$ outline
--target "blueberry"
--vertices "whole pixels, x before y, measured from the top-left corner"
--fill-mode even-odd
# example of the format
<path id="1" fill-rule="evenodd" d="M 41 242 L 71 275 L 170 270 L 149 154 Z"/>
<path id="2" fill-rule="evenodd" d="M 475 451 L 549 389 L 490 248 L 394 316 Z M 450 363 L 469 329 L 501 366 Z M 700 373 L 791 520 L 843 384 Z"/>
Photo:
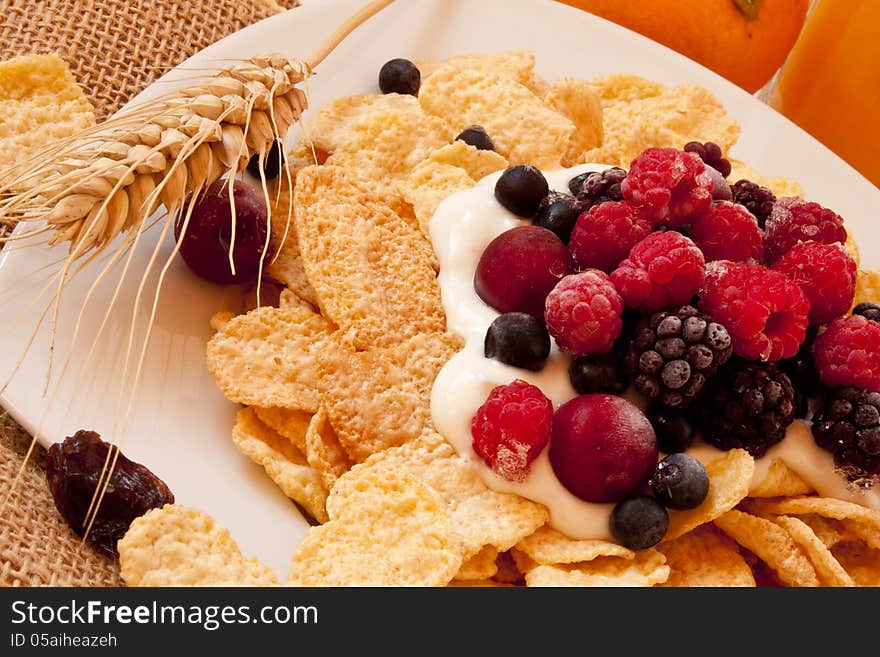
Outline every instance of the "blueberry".
<path id="1" fill-rule="evenodd" d="M 587 394 L 602 393 L 620 395 L 627 389 L 629 382 L 627 370 L 624 360 L 619 354 L 613 351 L 602 355 L 577 357 L 571 362 L 568 373 L 572 385 L 579 394 Z"/>
<path id="2" fill-rule="evenodd" d="M 495 147 L 493 142 L 484 128 L 479 125 L 471 125 L 461 132 L 455 139 L 456 141 L 460 140 L 480 150 L 494 151 Z"/>
<path id="3" fill-rule="evenodd" d="M 410 61 L 401 57 L 387 61 L 382 67 L 379 74 L 379 87 L 383 94 L 393 93 L 406 94 L 417 96 L 420 86 L 420 70 Z"/>
<path id="4" fill-rule="evenodd" d="M 855 315 L 859 315 L 863 316 L 867 319 L 880 323 L 880 305 L 868 302 L 864 302 L 857 305 L 852 312 Z"/>
<path id="5" fill-rule="evenodd" d="M 691 509 L 700 505 L 706 498 L 710 484 L 708 475 L 704 467 L 696 458 L 684 453 L 675 453 L 666 457 L 658 463 L 650 482 L 651 487 L 657 500 L 665 506 L 674 509 Z"/>
<path id="6" fill-rule="evenodd" d="M 638 495 L 619 502 L 612 511 L 610 521 L 610 528 L 612 535 L 616 541 L 625 547 L 632 550 L 643 550 L 651 547 L 660 542 L 666 533 L 669 521 L 668 511 L 652 497 L 645 495 Z"/>
<path id="7" fill-rule="evenodd" d="M 269 180 L 275 179 L 279 174 L 281 170 L 281 166 L 284 161 L 283 146 L 283 142 L 278 138 L 274 147 L 270 149 L 265 158 L 263 164 L 263 171 L 266 179 Z M 259 154 L 255 153 L 250 159 L 247 165 L 247 169 L 248 173 L 256 178 L 260 179 L 260 169 Z"/>
<path id="8" fill-rule="evenodd" d="M 546 197 L 542 200 L 533 218 L 533 224 L 549 229 L 554 232 L 563 242 L 568 243 L 573 229 L 585 206 L 572 195 L 550 191 Z"/>
<path id="9" fill-rule="evenodd" d="M 534 371 L 541 370 L 550 352 L 550 337 L 543 321 L 536 317 L 520 312 L 510 312 L 498 316 L 487 329 L 484 345 L 484 353 L 487 358 L 492 358 L 512 366 Z"/>
<path id="10" fill-rule="evenodd" d="M 541 202 L 547 195 L 549 191 L 548 183 L 539 169 L 530 165 L 519 165 L 507 168 L 497 181 L 494 190 L 495 196 L 501 205 L 518 216 L 529 218 L 534 216 Z"/>
<path id="11" fill-rule="evenodd" d="M 694 441 L 694 429 L 689 416 L 686 412 L 670 408 L 658 404 L 650 407 L 646 413 L 655 431 L 660 451 L 668 454 L 685 451 Z"/>

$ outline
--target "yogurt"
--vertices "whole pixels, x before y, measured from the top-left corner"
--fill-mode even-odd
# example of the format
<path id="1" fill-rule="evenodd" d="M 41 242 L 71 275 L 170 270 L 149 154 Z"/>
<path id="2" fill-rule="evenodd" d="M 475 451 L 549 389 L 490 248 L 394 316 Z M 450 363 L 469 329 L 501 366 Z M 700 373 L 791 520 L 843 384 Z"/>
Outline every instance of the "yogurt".
<path id="1" fill-rule="evenodd" d="M 474 452 L 470 427 L 472 418 L 494 387 L 522 379 L 540 388 L 556 408 L 579 394 L 571 386 L 567 372 L 572 357 L 553 346 L 545 367 L 539 373 L 517 368 L 483 356 L 484 340 L 489 325 L 500 314 L 483 302 L 475 292 L 473 282 L 477 264 L 484 249 L 495 237 L 512 228 L 530 223 L 504 209 L 494 197 L 494 186 L 502 171 L 483 178 L 474 188 L 454 194 L 443 201 L 430 221 L 430 233 L 440 266 L 439 280 L 448 329 L 463 337 L 467 344 L 441 370 L 434 382 L 431 399 L 431 412 L 435 427 L 476 470 L 491 489 L 501 492 L 512 492 L 544 505 L 549 509 L 551 526 L 574 539 L 610 539 L 609 518 L 613 505 L 586 502 L 573 495 L 555 477 L 546 448 L 533 463 L 528 476 L 521 482 L 508 481 L 493 472 Z M 780 459 L 823 496 L 833 497 L 880 509 L 880 491 L 857 489 L 835 471 L 832 456 L 814 444 L 808 423 L 796 421 L 788 428 L 785 438 L 757 460 L 752 488 L 761 483 L 774 459 Z M 545 174 L 551 189 L 565 190 L 570 179 L 583 172 L 606 170 L 609 165 L 586 164 Z M 724 452 L 702 442 L 687 451 L 706 464 L 723 456 Z M 642 404 L 637 395 L 630 395 L 630 400 Z"/>

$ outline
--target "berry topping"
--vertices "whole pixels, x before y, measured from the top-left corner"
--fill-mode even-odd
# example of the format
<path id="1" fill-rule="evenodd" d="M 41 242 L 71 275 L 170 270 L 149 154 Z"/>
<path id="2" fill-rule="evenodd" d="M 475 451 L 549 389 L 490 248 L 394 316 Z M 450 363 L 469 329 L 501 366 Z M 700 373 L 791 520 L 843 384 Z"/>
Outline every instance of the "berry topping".
<path id="1" fill-rule="evenodd" d="M 569 247 L 577 269 L 595 268 L 610 273 L 627 257 L 634 246 L 649 235 L 652 229 L 650 223 L 640 217 L 635 207 L 626 202 L 605 202 L 599 205 L 595 205 L 577 218 L 569 242 Z"/>
<path id="2" fill-rule="evenodd" d="M 485 249 L 477 265 L 474 281 L 475 290 L 482 300 L 501 313 L 524 312 L 537 317 L 543 316 L 546 297 L 563 276 L 572 272 L 571 259 L 567 248 L 553 232 L 537 226 L 520 226 L 506 231 L 494 239 Z"/>
<path id="3" fill-rule="evenodd" d="M 622 330 L 622 301 L 607 275 L 597 270 L 588 271 L 567 276 L 561 280 L 546 298 L 545 320 L 549 331 L 559 348 L 577 355 L 588 355 L 601 354 L 609 351 Z"/>
<path id="4" fill-rule="evenodd" d="M 379 87 L 383 94 L 394 93 L 417 96 L 420 87 L 421 75 L 419 70 L 412 61 L 401 58 L 395 58 L 385 63 L 379 71 Z"/>
<path id="5" fill-rule="evenodd" d="M 660 503 L 669 508 L 682 510 L 695 508 L 703 502 L 707 495 L 710 483 L 708 475 L 703 465 L 695 457 L 682 453 L 676 453 L 666 457 L 659 462 L 651 479 L 650 484 L 656 498 Z"/>
<path id="6" fill-rule="evenodd" d="M 553 409 L 551 401 L 536 387 L 521 380 L 516 380 L 510 384 L 495 387 L 473 417 L 471 427 L 474 449 L 477 455 L 497 474 L 510 481 L 523 481 L 528 474 L 531 463 L 538 457 L 550 438 Z"/>
<path id="7" fill-rule="evenodd" d="M 628 361 L 633 374 L 635 387 L 640 393 L 665 405 L 680 408 L 689 406 L 703 391 L 707 382 L 730 357 L 732 349 L 730 336 L 724 326 L 711 320 L 692 306 L 684 306 L 673 312 L 659 312 L 642 321 L 629 347 Z"/>
<path id="8" fill-rule="evenodd" d="M 549 457 L 555 473 L 562 484 L 577 497 L 592 502 L 615 502 L 641 491 L 647 483 L 657 461 L 657 441 L 651 424 L 639 409 L 619 396 L 601 394 L 590 394 L 577 397 L 560 406 L 553 418 Z"/>
<path id="9" fill-rule="evenodd" d="M 822 334 L 816 338 L 814 349 L 815 361 L 823 383 L 828 387 L 845 386 L 854 386 L 871 392 L 880 392 L 880 324 L 869 320 L 859 314 L 833 321 Z"/>
<path id="10" fill-rule="evenodd" d="M 706 261 L 727 260 L 735 262 L 744 262 L 761 263 L 763 259 L 763 237 L 755 219 L 743 206 L 727 201 L 721 201 L 714 204 L 691 225 L 690 237 L 702 251 Z"/>
<path id="11" fill-rule="evenodd" d="M 763 229 L 777 199 L 772 191 L 753 182 L 742 178 L 731 187 L 732 196 L 734 202 L 744 206 L 757 220 L 759 227 Z"/>
<path id="12" fill-rule="evenodd" d="M 837 242 L 846 243 L 847 233 L 840 216 L 816 203 L 794 197 L 778 199 L 774 206 L 765 226 L 764 246 L 766 262 L 772 264 L 796 244 L 803 241 L 813 241 L 829 244 Z"/>
<path id="13" fill-rule="evenodd" d="M 724 158 L 720 146 L 713 142 L 708 142 L 702 143 L 695 141 L 691 141 L 686 144 L 683 150 L 698 155 L 703 162 L 717 171 L 725 178 L 731 174 L 731 164 L 728 160 Z"/>
<path id="14" fill-rule="evenodd" d="M 616 350 L 612 350 L 608 353 L 594 356 L 584 356 L 573 359 L 568 370 L 569 378 L 573 388 L 580 394 L 606 393 L 619 395 L 626 391 L 629 384 L 629 378 L 623 354 Z"/>
<path id="15" fill-rule="evenodd" d="M 588 172 L 576 177 L 569 182 L 569 189 L 585 204 L 586 208 L 610 201 L 622 201 L 623 198 L 620 187 L 623 180 L 626 176 L 626 171 L 617 167 L 613 167 L 600 172 Z"/>
<path id="16" fill-rule="evenodd" d="M 625 500 L 617 504 L 612 511 L 610 519 L 610 526 L 611 534 L 618 543 L 631 550 L 643 550 L 652 547 L 661 541 L 665 535 L 669 524 L 669 516 L 665 508 L 652 497 L 645 495 L 639 495 Z"/>
<path id="17" fill-rule="evenodd" d="M 634 308 L 646 313 L 688 303 L 701 287 L 704 279 L 704 256 L 694 242 L 678 232 L 653 232 L 632 248 L 628 256 L 610 276 L 628 308 Z"/>
<path id="18" fill-rule="evenodd" d="M 809 410 L 809 398 L 820 392 L 822 388 L 819 375 L 812 352 L 813 340 L 808 337 L 796 355 L 791 358 L 780 361 L 779 364 L 788 376 L 794 387 L 796 395 L 796 418 L 806 418 Z"/>
<path id="19" fill-rule="evenodd" d="M 739 360 L 731 363 L 720 371 L 706 395 L 703 406 L 703 437 L 708 442 L 723 450 L 743 448 L 756 458 L 763 456 L 768 448 L 782 440 L 786 429 L 795 417 L 795 391 L 789 378 L 777 365 L 770 363 L 752 363 Z"/>
<path id="20" fill-rule="evenodd" d="M 643 215 L 653 223 L 673 227 L 685 225 L 708 208 L 712 199 L 712 178 L 698 155 L 670 148 L 652 148 L 646 150 L 633 161 L 628 174 L 621 184 L 623 198 L 643 208 Z"/>
<path id="21" fill-rule="evenodd" d="M 667 454 L 672 453 L 682 452 L 689 448 L 694 441 L 695 435 L 691 414 L 688 410 L 672 408 L 659 404 L 652 404 L 648 409 L 646 414 L 654 429 L 657 438 L 659 450 Z"/>
<path id="22" fill-rule="evenodd" d="M 860 315 L 872 321 L 880 323 L 880 305 L 869 302 L 864 302 L 855 306 L 852 312 L 853 315 Z"/>
<path id="23" fill-rule="evenodd" d="M 233 236 L 233 224 L 227 180 L 217 180 L 197 199 L 183 237 L 186 213 L 178 213 L 175 220 L 175 236 L 180 242 L 180 254 L 192 271 L 202 278 L 218 284 L 240 284 L 249 282 L 256 278 L 267 244 L 267 209 L 263 195 L 252 187 L 237 180 L 233 188 L 233 200 L 235 208 L 235 228 Z M 233 274 L 229 261 L 230 245 L 234 242 L 232 250 L 235 269 Z"/>
<path id="24" fill-rule="evenodd" d="M 542 368 L 550 352 L 550 337 L 542 320 L 524 313 L 513 312 L 499 315 L 489 327 L 485 336 L 484 349 L 485 356 L 516 367 L 536 371 Z"/>
<path id="25" fill-rule="evenodd" d="M 480 150 L 495 151 L 495 146 L 484 127 L 480 125 L 471 125 L 463 130 L 455 139 L 457 141 L 462 141 Z"/>
<path id="26" fill-rule="evenodd" d="M 573 195 L 550 191 L 547 196 L 540 204 L 533 218 L 533 224 L 553 231 L 563 242 L 568 243 L 573 229 L 584 207 Z"/>
<path id="27" fill-rule="evenodd" d="M 794 356 L 804 340 L 808 323 L 809 303 L 800 288 L 785 275 L 762 266 L 719 261 L 707 267 L 706 280 L 700 296 L 700 309 L 725 326 L 732 339 L 734 352 L 747 359 L 773 361 Z"/>
<path id="28" fill-rule="evenodd" d="M 813 418 L 812 433 L 817 444 L 834 455 L 834 463 L 844 470 L 849 477 L 854 480 L 869 476 L 880 475 L 880 392 L 867 392 L 854 387 L 846 387 L 831 390 Z"/>
<path id="29" fill-rule="evenodd" d="M 501 205 L 518 216 L 529 218 L 533 217 L 549 191 L 548 183 L 539 169 L 530 165 L 517 165 L 506 169 L 497 181 L 494 190 L 495 197 Z"/>
<path id="30" fill-rule="evenodd" d="M 841 244 L 824 244 L 819 242 L 809 241 L 797 244 L 775 262 L 771 269 L 784 273 L 800 287 L 810 303 L 809 319 L 812 324 L 819 325 L 827 323 L 847 312 L 852 305 L 856 281 L 856 263 Z"/>
<path id="31" fill-rule="evenodd" d="M 283 143 L 281 139 L 276 139 L 274 147 L 271 147 L 266 155 L 262 164 L 263 174 L 266 180 L 272 180 L 278 177 L 281 170 L 281 166 L 285 160 L 283 150 Z M 260 168 L 260 157 L 259 153 L 255 153 L 250 159 L 247 165 L 247 169 L 248 173 L 258 179 L 261 179 Z"/>

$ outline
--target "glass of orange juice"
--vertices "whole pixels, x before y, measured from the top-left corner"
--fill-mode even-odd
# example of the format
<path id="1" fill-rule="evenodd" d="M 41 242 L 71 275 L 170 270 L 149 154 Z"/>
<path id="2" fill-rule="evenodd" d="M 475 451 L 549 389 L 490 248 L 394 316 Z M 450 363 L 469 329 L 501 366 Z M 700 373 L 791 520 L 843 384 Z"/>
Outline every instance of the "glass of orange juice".
<path id="1" fill-rule="evenodd" d="M 770 95 L 770 104 L 837 153 L 876 185 L 880 187 L 880 0 L 816 0 L 804 29 L 789 56 Z"/>

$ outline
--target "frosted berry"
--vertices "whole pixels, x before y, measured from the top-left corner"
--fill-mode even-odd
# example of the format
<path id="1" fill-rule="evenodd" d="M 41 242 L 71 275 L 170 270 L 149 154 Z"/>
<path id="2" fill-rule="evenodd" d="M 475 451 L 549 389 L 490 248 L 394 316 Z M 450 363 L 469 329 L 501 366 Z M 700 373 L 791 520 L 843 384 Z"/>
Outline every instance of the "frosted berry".
<path id="1" fill-rule="evenodd" d="M 703 465 L 695 457 L 681 453 L 676 453 L 666 457 L 658 463 L 650 482 L 651 487 L 657 500 L 666 507 L 680 510 L 696 508 L 706 499 L 710 483 L 708 475 Z"/>
<path id="2" fill-rule="evenodd" d="M 379 87 L 383 94 L 394 93 L 417 96 L 420 88 L 421 76 L 419 69 L 409 60 L 402 58 L 395 58 L 385 63 L 379 71 Z"/>
<path id="3" fill-rule="evenodd" d="M 880 392 L 880 324 L 859 315 L 853 315 L 849 317 L 838 319 L 830 323 L 825 331 L 816 338 L 814 349 L 814 356 L 820 376 L 824 384 L 829 387 L 852 386 L 871 392 Z"/>
<path id="4" fill-rule="evenodd" d="M 510 167 L 504 171 L 497 181 L 494 190 L 495 197 L 501 205 L 513 213 L 521 217 L 529 218 L 533 217 L 541 203 L 548 194 L 549 188 L 547 181 L 539 169 L 533 166 L 524 164 Z"/>
<path id="5" fill-rule="evenodd" d="M 657 443 L 653 428 L 645 416 L 637 407 L 620 397 L 604 394 L 590 394 L 577 397 L 560 406 L 553 418 L 549 457 L 555 473 L 562 484 L 577 497 L 592 502 L 615 502 L 641 491 L 645 487 L 657 461 Z"/>
<path id="6" fill-rule="evenodd" d="M 646 237 L 652 230 L 651 225 L 639 215 L 635 207 L 626 202 L 606 202 L 599 205 L 595 205 L 577 218 L 569 242 L 569 248 L 577 268 L 581 270 L 593 268 L 610 273 L 628 256 L 633 247 Z"/>
<path id="7" fill-rule="evenodd" d="M 626 307 L 646 312 L 651 312 L 672 306 L 687 304 L 702 286 L 704 278 L 704 256 L 692 240 L 677 232 L 653 232 L 632 248 L 628 256 L 611 275 L 611 279 L 622 297 Z"/>
<path id="8" fill-rule="evenodd" d="M 785 274 L 801 288 L 810 303 L 809 319 L 812 324 L 819 325 L 829 322 L 847 312 L 852 305 L 855 291 L 856 277 L 856 263 L 841 244 L 825 244 L 818 242 L 809 241 L 797 244 L 775 262 L 772 268 Z"/>
<path id="9" fill-rule="evenodd" d="M 536 226 L 520 226 L 506 231 L 497 237 L 486 247 L 477 265 L 474 281 L 475 290 L 482 300 L 501 313 L 524 312 L 537 317 L 543 317 L 546 297 L 556 284 L 573 269 L 568 249 L 552 231 Z"/>
<path id="10" fill-rule="evenodd" d="M 670 148 L 649 148 L 633 161 L 626 177 L 620 185 L 623 198 L 642 208 L 643 216 L 653 223 L 670 227 L 676 227 L 688 224 L 708 208 L 712 199 L 712 178 L 698 155 Z"/>
<path id="11" fill-rule="evenodd" d="M 553 231 L 563 242 L 568 243 L 574 226 L 584 209 L 583 205 L 574 196 L 554 191 L 550 191 L 538 208 L 533 218 L 533 224 Z"/>
<path id="12" fill-rule="evenodd" d="M 732 339 L 734 352 L 747 359 L 773 361 L 794 356 L 805 338 L 808 324 L 809 303 L 800 288 L 785 275 L 762 266 L 724 261 L 719 261 L 708 266 L 705 283 L 700 295 L 699 308 L 716 321 L 724 325 Z"/>
<path id="13" fill-rule="evenodd" d="M 834 455 L 835 464 L 844 470 L 849 477 L 854 480 L 880 475 L 880 392 L 867 392 L 854 387 L 844 387 L 831 390 L 813 418 L 812 433 L 817 444 Z"/>
<path id="14" fill-rule="evenodd" d="M 544 365 L 549 354 L 551 346 L 549 335 L 542 319 L 523 313 L 513 312 L 500 315 L 492 322 L 487 331 L 484 343 L 484 355 L 512 366 L 534 371 L 540 370 Z"/>
<path id="15" fill-rule="evenodd" d="M 576 355 L 588 355 L 601 354 L 609 351 L 621 332 L 623 307 L 621 299 L 607 275 L 597 270 L 588 271 L 567 276 L 560 281 L 547 297 L 545 308 L 545 319 L 548 330 L 560 348 Z"/>
<path id="16" fill-rule="evenodd" d="M 623 198 L 620 187 L 623 180 L 626 176 L 626 171 L 617 167 L 612 167 L 600 172 L 587 172 L 576 177 L 569 182 L 569 190 L 585 204 L 586 209 L 610 201 L 622 201 Z"/>
<path id="17" fill-rule="evenodd" d="M 813 241 L 829 244 L 837 242 L 846 243 L 847 233 L 841 217 L 832 211 L 818 204 L 794 197 L 778 199 L 765 225 L 764 246 L 766 263 L 772 264 L 796 244 L 805 241 Z"/>
<path id="18" fill-rule="evenodd" d="M 547 444 L 550 438 L 553 409 L 552 403 L 537 387 L 516 379 L 511 384 L 499 386 L 493 389 L 485 402 L 477 411 L 472 420 L 471 429 L 474 449 L 477 455 L 497 474 L 510 481 L 523 481 L 528 474 L 530 466 Z"/>
<path id="19" fill-rule="evenodd" d="M 726 260 L 737 262 L 761 263 L 763 259 L 763 237 L 755 219 L 743 206 L 726 201 L 713 203 L 706 212 L 693 222 L 689 235 L 702 251 L 707 262 L 718 260 Z"/>
<path id="20" fill-rule="evenodd" d="M 495 151 L 495 146 L 493 142 L 484 127 L 480 125 L 471 125 L 462 131 L 454 140 L 461 141 L 480 150 Z"/>
<path id="21" fill-rule="evenodd" d="M 234 183 L 233 198 L 235 209 L 235 230 L 233 235 L 228 180 L 218 180 L 197 199 L 188 223 L 185 225 L 186 213 L 178 213 L 175 219 L 175 236 L 180 242 L 180 254 L 192 271 L 202 278 L 218 284 L 244 284 L 255 279 L 259 271 L 267 239 L 267 209 L 263 195 L 251 186 L 239 181 Z M 229 262 L 229 250 L 234 238 L 232 251 L 235 268 L 234 274 Z"/>
<path id="22" fill-rule="evenodd" d="M 612 511 L 610 522 L 610 531 L 615 540 L 621 545 L 631 550 L 637 551 L 651 548 L 662 540 L 667 531 L 669 522 L 668 512 L 658 501 L 648 495 L 638 495 L 622 501 L 616 505 Z"/>

